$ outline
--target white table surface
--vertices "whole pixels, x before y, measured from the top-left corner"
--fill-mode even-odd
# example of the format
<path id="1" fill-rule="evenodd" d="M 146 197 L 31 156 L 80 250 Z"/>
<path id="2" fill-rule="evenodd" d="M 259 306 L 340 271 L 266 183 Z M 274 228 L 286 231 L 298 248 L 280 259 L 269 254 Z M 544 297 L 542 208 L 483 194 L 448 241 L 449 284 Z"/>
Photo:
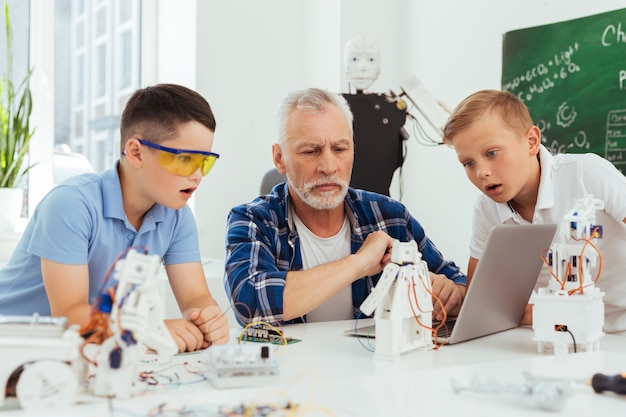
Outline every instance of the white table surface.
<path id="1" fill-rule="evenodd" d="M 500 384 L 521 385 L 525 371 L 538 376 L 587 379 L 597 372 L 614 374 L 626 372 L 626 336 L 605 335 L 600 341 L 600 351 L 572 353 L 558 356 L 537 353 L 537 344 L 532 341 L 533 331 L 528 328 L 519 328 L 435 350 L 406 352 L 396 361 L 378 361 L 353 337 L 345 336 L 343 332 L 354 325 L 353 320 L 285 326 L 285 336 L 301 339 L 301 342 L 278 348 L 274 354 L 280 365 L 280 377 L 270 382 L 247 388 L 216 389 L 207 381 L 147 393 L 128 400 L 115 399 L 108 405 L 104 399 L 88 399 L 92 404 L 80 404 L 66 410 L 51 410 L 46 415 L 73 416 L 146 416 L 160 405 L 173 409 L 180 407 L 205 407 L 209 405 L 230 405 L 268 400 L 283 392 L 297 405 L 315 407 L 318 411 L 306 413 L 307 416 L 333 415 L 339 417 L 474 415 L 489 416 L 561 416 L 623 415 L 626 411 L 626 396 L 594 393 L 590 387 L 582 386 L 576 387 L 561 410 L 549 412 L 536 408 L 529 397 L 466 392 L 458 394 L 453 391 L 451 381 L 454 377 L 460 384 L 469 383 L 472 378 L 493 379 Z M 203 358 L 202 353 L 175 356 L 172 362 L 192 364 Z M 43 415 L 19 410 L 10 410 L 0 414 L 8 416 Z M 184 368 L 177 368 L 182 380 L 197 380 L 193 374 L 184 375 Z M 233 329 L 231 343 L 235 343 L 242 329 Z M 154 365 L 158 370 L 166 365 Z M 359 325 L 367 324 L 362 320 Z"/>

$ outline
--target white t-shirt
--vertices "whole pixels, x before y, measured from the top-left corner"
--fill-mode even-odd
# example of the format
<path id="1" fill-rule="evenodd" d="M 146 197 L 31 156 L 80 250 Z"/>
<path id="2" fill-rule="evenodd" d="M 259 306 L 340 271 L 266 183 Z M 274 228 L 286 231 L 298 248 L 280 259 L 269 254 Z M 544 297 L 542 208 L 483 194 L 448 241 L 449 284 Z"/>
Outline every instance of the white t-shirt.
<path id="1" fill-rule="evenodd" d="M 602 272 L 596 284 L 604 293 L 605 317 L 604 331 L 608 333 L 626 332 L 626 225 L 622 222 L 626 215 L 626 177 L 604 158 L 594 154 L 559 154 L 554 156 L 542 145 L 539 154 L 541 166 L 541 176 L 538 197 L 532 222 L 536 224 L 549 223 L 561 224 L 564 216 L 574 207 L 574 200 L 590 195 L 603 201 L 606 209 L 596 212 L 596 224 L 603 226 L 603 237 L 596 242 L 604 260 Z M 506 203 L 496 203 L 482 193 L 475 202 L 472 224 L 473 230 L 470 245 L 470 256 L 477 259 L 481 257 L 491 228 L 498 224 L 519 224 L 528 223 Z M 550 276 L 545 265 L 534 289 L 546 287 Z"/>
<path id="2" fill-rule="evenodd" d="M 350 239 L 351 229 L 346 215 L 342 227 L 338 233 L 333 236 L 326 238 L 319 237 L 309 230 L 294 212 L 292 212 L 294 223 L 299 235 L 301 249 L 303 268 L 308 269 L 312 267 L 341 259 L 351 254 Z M 336 320 L 346 320 L 354 318 L 354 311 L 352 301 L 352 287 L 348 285 L 312 311 L 306 315 L 307 322 L 314 322 Z"/>

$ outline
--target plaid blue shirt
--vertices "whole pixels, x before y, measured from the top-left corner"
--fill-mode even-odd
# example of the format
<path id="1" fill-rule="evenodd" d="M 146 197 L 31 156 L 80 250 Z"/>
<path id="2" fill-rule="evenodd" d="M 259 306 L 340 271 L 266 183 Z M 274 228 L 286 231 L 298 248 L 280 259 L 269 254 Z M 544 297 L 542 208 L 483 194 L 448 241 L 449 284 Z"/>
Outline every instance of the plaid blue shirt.
<path id="1" fill-rule="evenodd" d="M 307 321 L 305 316 L 288 322 L 282 322 L 284 288 L 288 271 L 303 270 L 299 237 L 289 214 L 288 186 L 284 183 L 275 187 L 270 194 L 259 197 L 247 204 L 234 207 L 228 215 L 225 278 L 225 288 L 235 306 L 236 319 L 243 325 L 255 320 L 288 324 Z M 392 237 L 403 242 L 416 240 L 419 250 L 432 273 L 443 274 L 456 283 L 465 285 L 466 277 L 453 262 L 445 260 L 440 252 L 428 238 L 418 221 L 411 216 L 404 205 L 388 197 L 366 191 L 349 188 L 345 201 L 345 205 L 351 226 L 351 252 L 356 253 L 370 233 L 380 230 L 384 231 Z M 378 281 L 380 274 L 370 277 L 364 277 L 352 283 L 352 295 L 355 318 L 361 304 Z"/>

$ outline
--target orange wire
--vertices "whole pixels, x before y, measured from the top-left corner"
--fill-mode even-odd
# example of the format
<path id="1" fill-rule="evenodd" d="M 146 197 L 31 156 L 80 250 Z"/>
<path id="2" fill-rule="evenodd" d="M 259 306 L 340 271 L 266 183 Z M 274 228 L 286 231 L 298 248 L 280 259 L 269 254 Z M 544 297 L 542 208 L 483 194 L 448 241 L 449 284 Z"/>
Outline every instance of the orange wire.
<path id="1" fill-rule="evenodd" d="M 417 306 L 421 313 L 423 311 L 419 306 L 418 298 L 415 289 L 415 284 L 412 280 L 408 284 L 411 290 L 408 294 L 409 302 L 414 318 L 420 327 L 428 330 L 432 333 L 434 341 L 435 347 L 434 349 L 438 349 L 446 342 L 438 343 L 437 338 L 437 333 L 440 328 L 445 325 L 445 321 L 447 317 L 446 311 L 442 302 L 424 283 L 422 275 L 419 275 L 420 280 L 424 288 L 441 306 L 443 314 L 443 318 L 438 326 L 433 328 L 425 325 L 421 322 L 413 307 L 413 303 L 411 301 L 411 292 L 412 292 Z"/>
<path id="2" fill-rule="evenodd" d="M 579 292 L 584 295 L 584 288 L 588 287 L 592 284 L 583 285 L 583 266 L 582 261 L 587 245 L 590 245 L 596 252 L 599 258 L 598 269 L 594 283 L 598 281 L 601 275 L 603 264 L 603 257 L 601 252 L 597 246 L 592 241 L 600 227 L 595 227 L 591 232 L 589 237 L 585 239 L 585 243 L 582 248 L 579 256 L 577 256 L 578 260 L 578 277 L 579 285 L 578 287 L 568 291 L 568 296 Z M 545 249 L 541 256 L 544 263 L 548 268 L 549 271 L 552 276 L 560 285 L 562 290 L 564 290 L 567 278 L 571 272 L 571 262 L 568 261 L 565 275 L 563 281 L 561 281 L 547 261 L 545 254 L 552 251 L 552 249 Z M 580 241 L 571 234 L 571 238 L 576 241 Z"/>
<path id="3" fill-rule="evenodd" d="M 603 257 L 601 252 L 599 249 L 593 242 L 589 241 L 589 243 L 596 251 L 598 255 L 599 260 L 598 265 L 598 270 L 595 280 L 594 278 L 594 282 L 596 282 L 599 280 L 603 267 Z"/>
<path id="4" fill-rule="evenodd" d="M 583 256 L 588 244 L 595 250 L 599 257 L 598 270 L 594 283 L 598 281 L 600 277 L 602 271 L 603 263 L 603 259 L 602 254 L 598 247 L 592 242 L 592 240 L 596 234 L 599 228 L 597 227 L 592 230 L 589 237 L 585 239 L 585 243 L 582 248 L 579 257 L 578 265 L 579 273 L 579 287 L 575 290 L 571 290 L 568 294 L 572 294 L 578 291 L 582 294 L 584 294 L 584 289 L 590 285 L 583 286 L 582 273 L 582 262 Z M 577 241 L 582 240 L 571 237 Z"/>
<path id="5" fill-rule="evenodd" d="M 440 304 L 442 311 L 442 318 L 438 326 L 433 329 L 433 336 L 435 347 L 435 349 L 438 349 L 446 343 L 446 341 L 439 343 L 437 335 L 439 330 L 443 327 L 447 328 L 446 319 L 447 321 L 447 312 L 443 303 L 440 298 L 431 291 L 423 284 L 427 292 L 432 295 L 433 298 Z"/>
<path id="6" fill-rule="evenodd" d="M 569 277 L 572 271 L 571 270 L 571 262 L 568 261 L 567 263 L 567 267 L 565 273 L 564 280 L 563 278 L 563 283 L 561 289 L 564 290 L 566 282 L 567 282 L 567 277 Z"/>
<path id="7" fill-rule="evenodd" d="M 603 259 L 601 251 L 599 249 L 592 241 L 599 227 L 595 227 L 597 228 L 594 228 L 589 238 L 585 239 L 585 244 L 583 247 L 581 251 L 581 257 L 584 253 L 585 249 L 587 245 L 590 245 L 595 250 L 598 255 L 599 259 L 598 272 L 594 281 L 594 282 L 598 282 L 602 269 L 603 263 Z M 575 238 L 574 238 L 574 240 L 580 240 Z"/>
<path id="8" fill-rule="evenodd" d="M 548 262 L 544 254 L 550 252 L 552 252 L 552 249 L 547 249 L 542 252 L 542 253 L 541 257 L 545 265 L 547 266 L 548 270 L 553 278 L 558 282 L 562 289 L 564 288 L 564 283 L 559 279 L 557 274 L 554 273 L 554 271 Z"/>

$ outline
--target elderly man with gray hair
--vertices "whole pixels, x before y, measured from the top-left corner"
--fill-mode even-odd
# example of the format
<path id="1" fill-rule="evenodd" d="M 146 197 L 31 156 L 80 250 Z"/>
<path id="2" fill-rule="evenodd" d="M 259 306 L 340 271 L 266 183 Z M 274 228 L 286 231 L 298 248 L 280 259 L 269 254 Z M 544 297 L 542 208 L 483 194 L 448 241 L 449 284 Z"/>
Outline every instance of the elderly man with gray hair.
<path id="1" fill-rule="evenodd" d="M 384 267 L 389 261 L 394 240 L 407 241 L 414 240 L 429 268 L 434 293 L 442 302 L 447 314 L 456 315 L 465 295 L 466 277 L 454 263 L 446 260 L 427 236 L 418 221 L 412 217 L 404 205 L 386 196 L 349 187 L 354 158 L 353 116 L 343 96 L 312 88 L 289 93 L 277 110 L 278 141 L 272 148 L 274 163 L 279 172 L 286 174 L 287 182 L 275 186 L 270 194 L 256 198 L 252 202 L 234 207 L 229 214 L 227 224 L 226 290 L 234 304 L 237 320 L 242 324 L 258 321 L 288 323 L 356 319 L 361 304 L 376 284 Z M 442 312 L 440 307 L 435 309 L 435 317 Z"/>

